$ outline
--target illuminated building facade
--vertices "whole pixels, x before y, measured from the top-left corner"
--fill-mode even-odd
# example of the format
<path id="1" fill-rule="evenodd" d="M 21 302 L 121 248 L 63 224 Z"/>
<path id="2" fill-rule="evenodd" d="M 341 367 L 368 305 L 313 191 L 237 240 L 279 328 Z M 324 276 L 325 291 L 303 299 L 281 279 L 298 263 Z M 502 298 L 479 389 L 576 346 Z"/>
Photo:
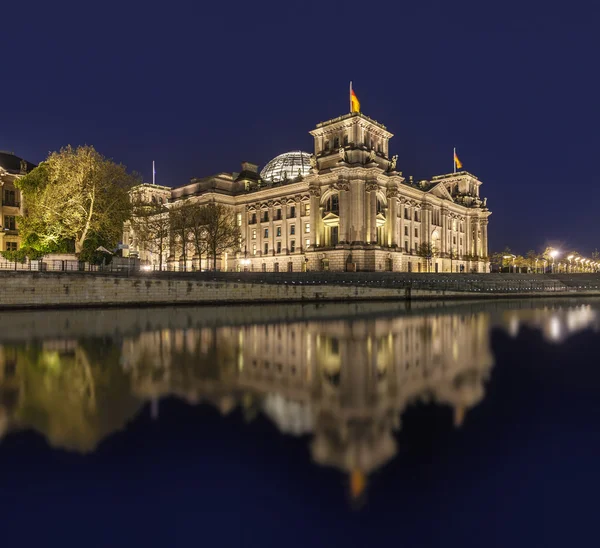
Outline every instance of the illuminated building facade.
<path id="1" fill-rule="evenodd" d="M 315 141 L 312 154 L 300 151 L 285 153 L 275 158 L 259 173 L 257 165 L 245 162 L 240 173 L 222 173 L 202 179 L 192 179 L 190 184 L 170 190 L 169 207 L 176 207 L 184 198 L 205 203 L 216 202 L 230 206 L 243 235 L 242 247 L 223 256 L 218 267 L 224 270 L 277 271 L 331 270 L 340 271 L 459 272 L 488 272 L 488 218 L 491 213 L 481 196 L 479 179 L 466 171 L 438 176 L 422 181 L 407 180 L 396 167 L 397 155 L 390 156 L 389 141 L 392 135 L 383 125 L 360 113 L 354 112 L 318 124 L 310 133 Z M 144 250 L 127 224 L 124 231 L 125 253 L 137 254 L 143 261 L 158 265 L 157 258 Z M 190 245 L 186 270 L 206 268 L 205 260 L 196 257 Z M 170 269 L 181 269 L 181 254 L 170 251 L 166 261 Z M 167 187 L 156 187 L 156 199 L 164 198 Z M 144 185 L 146 191 L 152 193 L 152 185 Z"/>
<path id="2" fill-rule="evenodd" d="M 20 191 L 15 187 L 15 181 L 33 169 L 36 166 L 17 156 L 10 152 L 0 151 L 0 187 L 1 197 L 0 220 L 0 250 L 5 251 L 18 249 L 20 245 L 20 240 L 17 225 L 17 217 L 22 215 L 22 203 Z"/>

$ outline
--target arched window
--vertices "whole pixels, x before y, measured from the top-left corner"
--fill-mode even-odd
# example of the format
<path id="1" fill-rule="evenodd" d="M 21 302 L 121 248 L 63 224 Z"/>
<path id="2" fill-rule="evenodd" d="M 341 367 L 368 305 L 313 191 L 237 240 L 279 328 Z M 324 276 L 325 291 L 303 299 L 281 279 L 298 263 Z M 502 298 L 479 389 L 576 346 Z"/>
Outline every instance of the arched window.
<path id="1" fill-rule="evenodd" d="M 339 215 L 339 194 L 332 194 L 326 199 L 324 211 L 333 213 Z"/>

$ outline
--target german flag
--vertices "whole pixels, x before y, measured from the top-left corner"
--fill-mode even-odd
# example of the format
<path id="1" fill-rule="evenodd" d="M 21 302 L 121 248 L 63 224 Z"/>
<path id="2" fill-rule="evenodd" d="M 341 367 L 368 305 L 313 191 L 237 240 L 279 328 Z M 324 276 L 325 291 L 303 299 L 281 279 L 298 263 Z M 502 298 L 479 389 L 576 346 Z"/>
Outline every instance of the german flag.
<path id="1" fill-rule="evenodd" d="M 457 155 L 455 149 L 454 151 L 454 160 L 456 168 L 456 169 L 460 169 L 462 168 L 462 164 L 459 159 Z"/>

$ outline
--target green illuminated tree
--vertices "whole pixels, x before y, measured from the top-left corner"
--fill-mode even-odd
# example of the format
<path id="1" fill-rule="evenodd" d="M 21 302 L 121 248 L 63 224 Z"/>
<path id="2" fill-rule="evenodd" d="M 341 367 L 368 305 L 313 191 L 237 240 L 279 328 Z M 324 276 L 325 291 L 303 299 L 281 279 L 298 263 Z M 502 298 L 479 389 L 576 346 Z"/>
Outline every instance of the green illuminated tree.
<path id="1" fill-rule="evenodd" d="M 115 247 L 121 236 L 123 223 L 130 217 L 131 207 L 128 191 L 136 182 L 136 177 L 128 173 L 123 165 L 117 164 L 101 155 L 91 146 L 72 147 L 68 146 L 57 152 L 51 153 L 45 162 L 16 182 L 23 195 L 24 216 L 19 219 L 19 228 L 24 246 L 44 253 L 63 250 L 69 242 L 73 242 L 76 254 L 82 252 L 88 239 L 93 238 L 109 249 Z"/>

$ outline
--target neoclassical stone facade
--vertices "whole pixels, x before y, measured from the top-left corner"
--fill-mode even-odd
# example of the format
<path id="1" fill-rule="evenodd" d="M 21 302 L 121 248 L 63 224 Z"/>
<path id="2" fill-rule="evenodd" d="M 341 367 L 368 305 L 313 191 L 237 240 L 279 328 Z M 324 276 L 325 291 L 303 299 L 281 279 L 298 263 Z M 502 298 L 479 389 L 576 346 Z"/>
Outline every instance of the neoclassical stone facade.
<path id="1" fill-rule="evenodd" d="M 384 126 L 361 113 L 351 113 L 319 124 L 310 132 L 314 139 L 313 154 L 298 152 L 284 154 L 271 161 L 260 174 L 256 165 L 243 162 L 241 173 L 223 173 L 203 179 L 193 179 L 188 185 L 171 189 L 167 206 L 174 207 L 184 199 L 198 200 L 202 203 L 217 202 L 230 206 L 243 235 L 241 249 L 233 250 L 221 259 L 219 268 L 231 270 L 275 271 L 334 270 L 425 272 L 487 272 L 489 268 L 488 255 L 488 218 L 491 214 L 484 199 L 480 198 L 480 180 L 466 171 L 433 177 L 429 180 L 413 181 L 412 177 L 407 180 L 397 168 L 397 156 L 389 156 L 389 139 L 393 136 Z M 126 226 L 123 242 L 144 261 L 157 265 L 158 259 L 139 245 L 131 228 Z M 172 252 L 165 252 L 165 261 L 169 268 L 181 268 L 181 259 Z M 186 269 L 205 267 L 205 259 L 194 257 L 190 248 Z M 168 192 L 165 188 L 145 185 L 148 193 L 164 199 Z"/>

